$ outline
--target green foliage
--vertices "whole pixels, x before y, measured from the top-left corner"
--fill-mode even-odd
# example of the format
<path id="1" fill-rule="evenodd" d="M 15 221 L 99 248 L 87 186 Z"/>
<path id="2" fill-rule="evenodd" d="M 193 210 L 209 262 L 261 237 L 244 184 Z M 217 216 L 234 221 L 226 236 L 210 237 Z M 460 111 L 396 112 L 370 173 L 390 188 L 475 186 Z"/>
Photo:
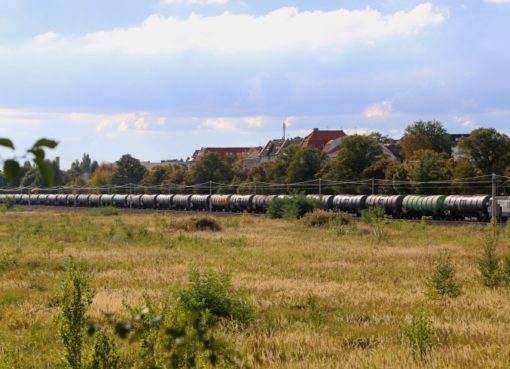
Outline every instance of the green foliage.
<path id="1" fill-rule="evenodd" d="M 115 168 L 113 173 L 112 182 L 114 184 L 120 185 L 132 183 L 138 183 L 142 180 L 145 175 L 147 171 L 145 167 L 141 164 L 140 160 L 137 159 L 128 154 L 124 154 L 115 164 Z"/>
<path id="2" fill-rule="evenodd" d="M 171 221 L 166 226 L 171 229 L 176 230 L 181 230 L 189 232 L 198 231 L 210 231 L 214 232 L 223 230 L 219 221 L 213 217 L 209 216 L 197 216 L 199 217 L 184 218 Z"/>
<path id="3" fill-rule="evenodd" d="M 231 165 L 225 160 L 221 158 L 219 154 L 215 153 L 207 153 L 196 163 L 193 165 L 188 174 L 187 183 L 194 184 L 205 183 L 210 181 L 217 182 L 231 182 L 233 175 Z M 201 192 L 208 192 L 209 188 Z"/>
<path id="4" fill-rule="evenodd" d="M 45 159 L 45 149 L 54 149 L 58 144 L 59 142 L 43 138 L 38 140 L 31 148 L 26 151 L 27 153 L 32 155 L 32 160 L 36 165 L 45 182 L 51 187 L 55 182 L 55 174 L 51 164 Z M 3 172 L 7 180 L 12 184 L 19 175 L 21 171 L 21 167 L 16 157 L 10 159 L 4 160 L 3 167 Z M 11 140 L 6 138 L 0 138 L 0 146 L 14 150 L 15 150 L 15 146 Z"/>
<path id="5" fill-rule="evenodd" d="M 15 270 L 20 266 L 20 264 L 17 258 L 15 257 L 3 254 L 0 254 L 0 272 Z"/>
<path id="6" fill-rule="evenodd" d="M 293 183 L 306 181 L 314 179 L 319 172 L 323 163 L 326 161 L 326 155 L 317 149 L 312 147 L 303 148 L 299 147 L 295 152 L 286 169 L 285 183 Z"/>
<path id="7" fill-rule="evenodd" d="M 366 224 L 371 224 L 383 222 L 385 214 L 385 210 L 384 208 L 379 206 L 375 206 L 361 211 L 361 217 L 362 221 Z"/>
<path id="8" fill-rule="evenodd" d="M 60 337 L 64 346 L 64 363 L 67 369 L 83 369 L 82 356 L 83 332 L 85 324 L 85 315 L 89 305 L 91 304 L 93 295 L 91 290 L 87 286 L 84 276 L 74 267 L 74 263 L 70 262 L 67 278 L 63 286 L 63 292 L 60 301 L 60 307 L 61 311 L 58 318 L 59 324 L 59 331 Z"/>
<path id="9" fill-rule="evenodd" d="M 232 287 L 230 274 L 226 273 L 219 274 L 210 270 L 203 274 L 196 270 L 191 270 L 189 276 L 190 288 L 177 290 L 176 294 L 179 298 L 181 304 L 185 310 L 195 313 L 200 313 L 209 312 L 215 316 L 244 323 L 247 323 L 254 319 L 254 311 L 252 305 L 241 296 L 238 292 L 234 291 Z"/>
<path id="10" fill-rule="evenodd" d="M 412 158 L 413 159 L 412 170 L 410 173 L 410 180 L 414 182 L 427 182 L 444 180 L 449 178 L 449 174 L 447 170 L 446 162 L 447 158 L 444 154 L 439 154 L 432 150 L 420 150 L 415 153 Z M 442 188 L 437 190 L 421 183 L 417 183 L 413 185 L 415 193 L 424 194 L 428 194 L 441 193 Z"/>
<path id="11" fill-rule="evenodd" d="M 310 320 L 315 326 L 319 326 L 323 323 L 324 319 L 324 313 L 323 313 L 318 300 L 317 296 L 311 293 L 310 293 L 307 298 L 306 303 L 307 313 Z"/>
<path id="12" fill-rule="evenodd" d="M 321 209 L 314 209 L 313 211 L 306 214 L 301 219 L 303 224 L 308 227 L 340 226 L 345 225 L 351 223 L 351 218 L 350 214 L 341 212 L 342 213 L 336 213 L 329 211 L 325 211 Z"/>
<path id="13" fill-rule="evenodd" d="M 425 360 L 425 359 L 431 350 L 433 345 L 433 327 L 431 314 L 425 307 L 421 306 L 413 312 L 410 322 L 405 322 L 402 326 L 402 334 L 404 339 L 410 347 L 415 358 L 421 361 Z"/>
<path id="14" fill-rule="evenodd" d="M 445 128 L 441 122 L 435 121 L 417 121 L 407 127 L 405 131 L 405 135 L 410 135 L 426 137 L 430 144 L 433 150 L 439 153 L 445 153 L 450 154 L 452 145 L 452 139 Z"/>
<path id="15" fill-rule="evenodd" d="M 322 203 L 318 200 L 308 198 L 302 194 L 283 198 L 276 198 L 271 201 L 267 211 L 270 217 L 274 218 L 297 219 L 314 210 L 322 207 Z"/>
<path id="16" fill-rule="evenodd" d="M 502 272 L 500 264 L 500 260 L 497 254 L 497 248 L 499 241 L 499 227 L 496 219 L 492 219 L 491 223 L 487 227 L 484 244 L 484 252 L 482 257 L 477 264 L 482 277 L 483 283 L 485 286 L 493 288 L 499 286 L 502 281 Z"/>
<path id="17" fill-rule="evenodd" d="M 325 168 L 324 177 L 333 180 L 337 180 L 356 179 L 362 177 L 363 173 L 383 156 L 382 150 L 378 142 L 369 136 L 357 135 L 352 135 L 343 139 L 341 146 L 336 158 L 329 164 L 328 168 Z"/>
<path id="18" fill-rule="evenodd" d="M 492 128 L 480 128 L 471 132 L 469 136 L 461 139 L 458 145 L 459 153 L 461 155 L 475 164 L 476 168 L 480 170 L 482 174 L 489 174 L 494 173 L 499 174 L 503 174 L 510 161 L 510 138 L 506 135 L 498 132 Z"/>
<path id="19" fill-rule="evenodd" d="M 86 367 L 86 369 L 117 369 L 118 367 L 119 357 L 116 352 L 114 343 L 109 339 L 107 335 L 100 331 L 95 334 L 95 342 L 93 351 L 89 362 Z"/>
<path id="20" fill-rule="evenodd" d="M 105 217 L 112 216 L 117 216 L 121 214 L 121 210 L 118 208 L 111 206 L 106 206 L 104 207 L 98 208 L 90 210 L 90 214 L 94 216 L 107 216 Z"/>
<path id="21" fill-rule="evenodd" d="M 455 274 L 455 269 L 452 263 L 450 255 L 443 253 L 438 259 L 435 266 L 435 271 L 432 277 L 430 282 L 431 286 L 437 294 L 442 296 L 457 297 L 462 293 L 461 288 L 461 284 L 457 280 Z"/>
<path id="22" fill-rule="evenodd" d="M 15 205 L 15 202 L 13 198 L 9 197 L 8 197 L 6 198 L 5 198 L 2 205 L 2 209 L 4 210 L 8 210 L 12 209 Z"/>

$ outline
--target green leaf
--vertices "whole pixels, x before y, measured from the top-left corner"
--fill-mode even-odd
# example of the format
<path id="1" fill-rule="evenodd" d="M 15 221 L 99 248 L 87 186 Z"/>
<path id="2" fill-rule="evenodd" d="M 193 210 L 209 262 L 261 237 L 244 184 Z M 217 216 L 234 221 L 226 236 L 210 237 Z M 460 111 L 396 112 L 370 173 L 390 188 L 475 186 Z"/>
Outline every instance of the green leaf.
<path id="1" fill-rule="evenodd" d="M 14 150 L 15 148 L 13 143 L 10 139 L 4 138 L 0 138 L 0 146 L 2 146 L 10 148 Z"/>
<path id="2" fill-rule="evenodd" d="M 44 159 L 37 158 L 33 160 L 36 164 L 40 172 L 46 183 L 51 188 L 54 184 L 54 177 L 53 168 L 50 163 L 44 160 Z"/>
<path id="3" fill-rule="evenodd" d="M 34 148 L 32 149 L 27 151 L 27 152 L 32 153 L 35 157 L 35 159 L 42 160 L 45 158 L 45 153 L 43 149 L 38 148 Z"/>
<path id="4" fill-rule="evenodd" d="M 58 144 L 58 142 L 54 140 L 51 140 L 43 138 L 41 139 L 39 139 L 33 146 L 33 148 L 46 147 L 52 149 L 54 149 Z"/>
<path id="5" fill-rule="evenodd" d="M 9 182 L 13 183 L 19 173 L 20 169 L 20 167 L 19 163 L 15 160 L 10 159 L 10 160 L 5 160 L 3 169 L 5 176 Z"/>

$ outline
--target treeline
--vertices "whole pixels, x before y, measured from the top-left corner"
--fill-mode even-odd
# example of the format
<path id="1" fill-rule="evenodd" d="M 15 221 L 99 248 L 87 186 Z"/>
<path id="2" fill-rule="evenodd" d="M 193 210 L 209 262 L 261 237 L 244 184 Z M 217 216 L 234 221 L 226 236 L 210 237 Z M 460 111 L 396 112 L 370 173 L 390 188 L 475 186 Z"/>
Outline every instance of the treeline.
<path id="1" fill-rule="evenodd" d="M 349 136 L 344 139 L 335 158 L 330 159 L 318 149 L 289 146 L 272 162 L 264 162 L 252 168 L 243 167 L 245 156 L 227 157 L 223 158 L 214 153 L 206 154 L 189 169 L 176 165 L 158 165 L 148 170 L 135 158 L 125 154 L 113 165 L 103 164 L 99 165 L 85 153 L 81 161 L 75 161 L 70 170 L 57 173 L 56 183 L 60 185 L 79 185 L 101 186 L 134 184 L 146 187 L 145 192 L 186 192 L 209 193 L 209 186 L 195 187 L 199 184 L 215 183 L 213 191 L 217 193 L 247 192 L 268 193 L 282 193 L 296 190 L 296 186 L 273 186 L 269 184 L 298 183 L 319 179 L 325 180 L 322 192 L 368 193 L 372 190 L 371 181 L 361 182 L 373 179 L 378 193 L 478 193 L 490 191 L 490 183 L 486 180 L 459 181 L 465 178 L 478 177 L 494 173 L 510 177 L 510 137 L 491 128 L 476 129 L 455 143 L 440 121 L 418 121 L 408 126 L 401 140 L 395 140 L 377 133 Z M 44 182 L 35 168 L 26 163 L 15 185 L 36 187 L 44 186 Z M 393 145 L 399 160 L 394 160 L 384 152 L 384 145 Z M 317 192 L 317 188 L 300 187 L 306 192 Z M 440 182 L 458 180 L 450 185 Z"/>

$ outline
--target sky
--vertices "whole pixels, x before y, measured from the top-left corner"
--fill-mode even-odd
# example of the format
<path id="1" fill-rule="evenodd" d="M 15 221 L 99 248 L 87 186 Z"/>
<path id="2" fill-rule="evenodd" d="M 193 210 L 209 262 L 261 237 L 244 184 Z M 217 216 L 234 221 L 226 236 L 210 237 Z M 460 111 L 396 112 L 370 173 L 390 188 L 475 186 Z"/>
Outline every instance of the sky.
<path id="1" fill-rule="evenodd" d="M 282 137 L 282 122 L 287 122 L 287 136 L 304 136 L 312 129 L 343 129 L 349 134 L 377 131 L 398 139 L 408 124 L 418 120 L 439 120 L 452 133 L 467 133 L 479 127 L 493 127 L 510 136 L 510 0 L 439 0 L 435 1 L 395 0 L 366 1 L 342 0 L 293 1 L 289 0 L 18 0 L 0 0 L 0 137 L 9 137 L 15 141 L 19 155 L 41 136 L 56 139 L 61 143 L 49 156 L 60 156 L 62 167 L 67 168 L 86 151 L 98 162 L 113 162 L 126 153 L 151 162 L 191 156 L 194 150 L 203 146 L 263 146 L 268 140 Z M 5 158 L 10 153 L 0 149 L 0 155 Z"/>

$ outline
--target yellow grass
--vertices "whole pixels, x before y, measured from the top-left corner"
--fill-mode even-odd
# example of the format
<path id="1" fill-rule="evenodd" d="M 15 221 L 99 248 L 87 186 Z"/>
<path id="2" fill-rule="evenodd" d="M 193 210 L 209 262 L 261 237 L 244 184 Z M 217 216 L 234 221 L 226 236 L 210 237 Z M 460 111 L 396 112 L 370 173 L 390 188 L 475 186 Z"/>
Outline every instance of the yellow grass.
<path id="1" fill-rule="evenodd" d="M 299 223 L 255 217 L 218 218 L 223 227 L 221 232 L 186 232 L 173 227 L 184 217 L 158 214 L 126 214 L 116 217 L 91 216 L 88 212 L 28 211 L 0 213 L 0 355 L 16 356 L 22 368 L 58 368 L 62 348 L 58 339 L 55 318 L 58 311 L 58 299 L 68 257 L 72 256 L 78 264 L 83 266 L 96 295 L 89 311 L 90 319 L 105 322 L 105 314 L 120 317 L 125 311 L 124 304 L 141 304 L 145 293 L 159 300 L 168 295 L 170 288 L 187 284 L 187 272 L 192 267 L 232 272 L 234 286 L 243 290 L 256 307 L 257 321 L 245 329 L 229 333 L 251 368 L 507 368 L 510 361 L 510 294 L 506 288 L 488 289 L 481 284 L 476 262 L 482 253 L 483 228 L 479 226 L 450 227 L 403 223 L 386 223 L 387 239 L 376 243 L 369 226 L 358 224 L 344 232 L 328 228 L 310 229 Z M 401 337 L 401 324 L 419 304 L 426 304 L 433 313 L 435 337 L 431 355 L 425 363 L 416 362 Z M 456 299 L 438 298 L 431 295 L 427 283 L 433 272 L 433 264 L 443 249 L 449 252 L 463 286 L 463 294 Z M 314 322 L 306 302 L 311 293 L 317 297 L 322 321 Z M 129 367 L 133 356 L 133 347 L 121 349 L 125 367 Z M 498 249 L 501 255 L 509 252 L 504 238 Z"/>

